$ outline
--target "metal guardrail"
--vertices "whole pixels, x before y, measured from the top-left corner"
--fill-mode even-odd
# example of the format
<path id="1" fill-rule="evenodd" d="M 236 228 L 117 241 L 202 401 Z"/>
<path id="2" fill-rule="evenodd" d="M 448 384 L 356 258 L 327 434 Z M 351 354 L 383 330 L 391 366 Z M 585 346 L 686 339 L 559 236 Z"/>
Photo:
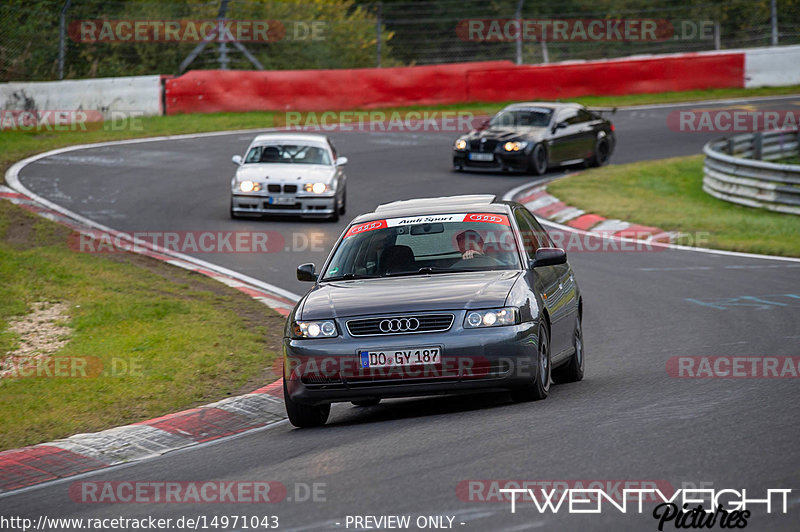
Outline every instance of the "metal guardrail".
<path id="1" fill-rule="evenodd" d="M 800 129 L 750 133 L 712 141 L 706 144 L 703 149 L 705 155 L 703 189 L 706 193 L 723 200 L 747 206 L 800 215 L 800 165 L 768 162 L 800 155 Z"/>

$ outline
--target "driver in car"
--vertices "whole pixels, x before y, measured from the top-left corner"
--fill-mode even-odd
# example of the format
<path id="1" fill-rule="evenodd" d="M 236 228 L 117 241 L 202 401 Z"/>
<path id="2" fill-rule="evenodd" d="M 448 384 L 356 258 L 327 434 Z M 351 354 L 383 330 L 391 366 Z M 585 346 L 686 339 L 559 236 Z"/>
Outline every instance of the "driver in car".
<path id="1" fill-rule="evenodd" d="M 462 259 L 467 260 L 471 259 L 475 257 L 484 255 L 483 251 L 484 247 L 484 241 L 478 232 L 474 230 L 467 230 L 460 233 L 456 236 L 457 245 L 462 255 Z"/>

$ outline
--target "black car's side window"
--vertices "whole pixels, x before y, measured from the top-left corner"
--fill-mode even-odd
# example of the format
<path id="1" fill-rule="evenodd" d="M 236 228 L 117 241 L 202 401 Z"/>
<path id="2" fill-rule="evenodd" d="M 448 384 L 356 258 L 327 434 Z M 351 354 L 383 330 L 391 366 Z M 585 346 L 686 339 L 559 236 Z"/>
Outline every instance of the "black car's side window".
<path id="1" fill-rule="evenodd" d="M 577 120 L 577 122 L 582 123 L 591 121 L 595 119 L 592 114 L 587 111 L 583 109 L 582 109 L 578 111 Z"/>
<path id="2" fill-rule="evenodd" d="M 517 209 L 515 212 L 515 218 L 519 229 L 526 255 L 528 261 L 533 260 L 536 250 L 540 247 L 536 235 L 534 228 L 530 224 L 528 220 L 525 216 L 525 209 Z"/>
<path id="3" fill-rule="evenodd" d="M 578 119 L 578 114 L 577 110 L 573 109 L 565 109 L 560 112 L 558 116 L 558 123 L 564 122 L 569 125 L 573 125 L 579 122 Z"/>

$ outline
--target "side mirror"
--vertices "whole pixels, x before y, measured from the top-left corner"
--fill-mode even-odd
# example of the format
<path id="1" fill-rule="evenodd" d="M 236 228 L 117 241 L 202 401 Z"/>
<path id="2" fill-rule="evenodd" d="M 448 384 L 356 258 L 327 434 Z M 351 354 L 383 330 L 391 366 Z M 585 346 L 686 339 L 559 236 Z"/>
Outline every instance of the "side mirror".
<path id="1" fill-rule="evenodd" d="M 298 281 L 317 282 L 317 275 L 315 271 L 315 267 L 314 263 L 307 263 L 301 265 L 297 267 L 296 275 Z"/>
<path id="2" fill-rule="evenodd" d="M 232 163 L 236 165 L 241 165 L 243 160 L 241 155 L 234 155 L 232 158 Z"/>
<path id="3" fill-rule="evenodd" d="M 337 158 L 335 166 L 337 166 L 337 167 L 346 165 L 348 162 L 348 158 L 343 156 Z"/>
<path id="4" fill-rule="evenodd" d="M 536 250 L 534 259 L 530 265 L 533 268 L 544 266 L 550 266 L 562 264 L 566 264 L 567 260 L 567 256 L 565 250 L 560 248 L 540 248 Z"/>

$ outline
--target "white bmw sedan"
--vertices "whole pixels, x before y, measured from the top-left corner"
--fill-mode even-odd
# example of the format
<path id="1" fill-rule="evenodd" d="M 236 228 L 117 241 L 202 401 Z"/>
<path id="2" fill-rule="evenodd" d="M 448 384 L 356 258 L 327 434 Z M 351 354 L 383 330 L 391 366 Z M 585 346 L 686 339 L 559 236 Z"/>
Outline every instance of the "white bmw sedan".
<path id="1" fill-rule="evenodd" d="M 271 133 L 257 136 L 249 146 L 244 157 L 235 154 L 231 161 L 238 166 L 231 183 L 231 195 L 230 216 L 236 218 L 245 215 L 299 215 L 305 217 L 323 217 L 335 222 L 345 212 L 346 198 L 346 177 L 342 168 L 347 162 L 347 158 L 339 155 L 329 138 L 322 135 Z"/>

